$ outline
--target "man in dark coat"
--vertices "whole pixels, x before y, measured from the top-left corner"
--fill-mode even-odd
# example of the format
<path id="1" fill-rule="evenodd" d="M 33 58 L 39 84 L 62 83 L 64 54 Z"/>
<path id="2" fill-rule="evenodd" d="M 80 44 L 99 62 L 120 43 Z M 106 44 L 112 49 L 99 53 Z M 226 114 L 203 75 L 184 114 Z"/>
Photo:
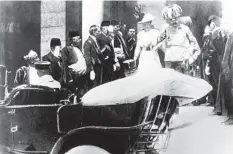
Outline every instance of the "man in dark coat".
<path id="1" fill-rule="evenodd" d="M 99 36 L 101 32 L 100 31 L 100 27 L 96 26 L 97 25 L 92 25 L 89 30 L 90 35 L 88 39 L 85 41 L 84 46 L 84 56 L 86 61 L 87 69 L 87 74 L 88 80 L 87 78 L 88 89 L 90 89 L 102 84 L 103 65 L 104 57 L 102 53 L 99 45 L 97 41 L 97 39 Z"/>
<path id="2" fill-rule="evenodd" d="M 101 26 L 101 33 L 97 39 L 97 41 L 99 45 L 101 52 L 102 53 L 104 57 L 103 64 L 103 83 L 105 83 L 111 81 L 112 81 L 113 77 L 113 67 L 115 63 L 115 56 L 113 48 L 111 44 L 111 38 L 109 37 L 108 30 L 110 23 L 110 21 L 102 21 Z"/>
<path id="3" fill-rule="evenodd" d="M 219 17 L 215 16 L 210 16 L 209 20 L 209 24 L 211 32 L 211 40 L 209 44 L 209 51 L 207 61 L 207 69 L 209 66 L 209 73 L 208 77 L 210 82 L 213 87 L 213 91 L 212 92 L 213 96 L 215 95 L 214 114 L 218 115 L 222 115 L 224 104 L 226 101 L 227 96 L 225 94 L 222 87 L 222 77 L 223 77 L 221 73 L 221 64 L 225 49 L 225 46 L 228 38 L 228 34 L 226 32 L 222 27 L 221 29 L 221 20 Z M 223 92 L 224 94 L 226 96 L 223 96 Z M 206 73 L 208 74 L 207 70 Z"/>
<path id="4" fill-rule="evenodd" d="M 120 25 L 119 21 L 113 20 L 111 22 L 111 26 L 113 27 L 114 37 L 112 42 L 114 49 L 115 56 L 117 60 L 116 61 L 120 63 L 120 67 L 121 66 L 119 70 L 115 71 L 114 75 L 114 79 L 117 79 L 125 77 L 124 72 L 123 63 L 125 60 L 130 59 L 129 52 L 128 54 L 128 49 L 124 39 L 123 36 L 122 32 L 120 30 Z"/>
<path id="5" fill-rule="evenodd" d="M 62 76 L 62 65 L 60 57 L 61 43 L 60 39 L 58 38 L 52 38 L 50 42 L 50 52 L 44 56 L 42 58 L 43 61 L 47 61 L 51 63 L 50 68 L 50 73 L 54 79 L 58 81 L 63 85 L 64 83 Z"/>
<path id="6" fill-rule="evenodd" d="M 126 38 L 126 42 L 129 53 L 129 56 L 132 60 L 134 57 L 134 51 L 136 47 L 136 28 L 132 26 L 131 25 L 128 29 L 127 35 Z"/>
<path id="7" fill-rule="evenodd" d="M 80 95 L 80 97 L 85 93 L 86 89 L 86 83 L 85 85 L 86 78 L 86 74 L 85 76 L 86 70 L 86 64 L 85 59 L 81 50 L 80 51 L 81 45 L 81 36 L 79 32 L 77 31 L 70 31 L 69 34 L 69 45 L 65 47 L 61 50 L 61 57 L 63 65 L 63 79 L 67 85 Z"/>
<path id="8" fill-rule="evenodd" d="M 223 97 L 225 97 L 225 106 L 227 110 L 227 114 L 228 118 L 225 122 L 225 124 L 232 125 L 233 123 L 233 82 L 232 78 L 233 76 L 233 35 L 232 31 L 229 35 L 227 42 L 226 41 L 225 51 L 222 62 L 221 66 L 222 70 L 223 77 L 222 81 Z"/>

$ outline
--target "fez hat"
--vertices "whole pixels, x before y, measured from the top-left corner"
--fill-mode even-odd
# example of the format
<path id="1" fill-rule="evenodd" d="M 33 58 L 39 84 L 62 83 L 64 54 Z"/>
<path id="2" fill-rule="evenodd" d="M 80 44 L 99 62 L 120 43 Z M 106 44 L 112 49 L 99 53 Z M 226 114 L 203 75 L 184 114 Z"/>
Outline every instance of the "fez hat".
<path id="1" fill-rule="evenodd" d="M 112 20 L 110 24 L 114 26 L 119 25 L 121 23 L 119 21 L 113 20 Z"/>
<path id="2" fill-rule="evenodd" d="M 69 34 L 69 38 L 74 38 L 72 37 L 80 36 L 79 32 L 77 31 L 70 31 Z"/>
<path id="3" fill-rule="evenodd" d="M 51 63 L 47 61 L 39 61 L 35 63 L 35 68 L 38 70 L 45 70 L 50 68 L 50 65 Z"/>
<path id="4" fill-rule="evenodd" d="M 101 23 L 101 27 L 105 26 L 109 26 L 110 25 L 110 21 L 102 21 Z"/>
<path id="5" fill-rule="evenodd" d="M 59 38 L 52 38 L 50 44 L 50 46 L 60 46 L 61 44 L 61 42 Z"/>

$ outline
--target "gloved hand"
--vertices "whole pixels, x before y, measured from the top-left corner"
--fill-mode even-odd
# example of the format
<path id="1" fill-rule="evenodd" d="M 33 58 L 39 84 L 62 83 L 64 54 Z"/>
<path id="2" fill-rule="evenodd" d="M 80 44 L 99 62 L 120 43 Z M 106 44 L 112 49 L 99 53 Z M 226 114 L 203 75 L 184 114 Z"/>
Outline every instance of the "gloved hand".
<path id="1" fill-rule="evenodd" d="M 92 70 L 90 73 L 90 79 L 93 81 L 95 78 L 95 72 Z"/>
<path id="2" fill-rule="evenodd" d="M 210 75 L 210 68 L 211 67 L 207 66 L 205 68 L 205 73 L 206 75 Z"/>

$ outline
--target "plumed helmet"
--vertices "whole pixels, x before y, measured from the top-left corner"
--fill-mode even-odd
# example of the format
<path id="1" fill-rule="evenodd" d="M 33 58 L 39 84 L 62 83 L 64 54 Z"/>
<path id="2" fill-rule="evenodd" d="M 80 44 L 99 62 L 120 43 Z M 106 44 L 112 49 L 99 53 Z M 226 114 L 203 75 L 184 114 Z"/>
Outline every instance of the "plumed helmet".
<path id="1" fill-rule="evenodd" d="M 171 4 L 167 6 L 163 9 L 162 14 L 162 15 L 165 20 L 179 17 L 182 15 L 182 9 L 179 5 L 175 4 Z"/>

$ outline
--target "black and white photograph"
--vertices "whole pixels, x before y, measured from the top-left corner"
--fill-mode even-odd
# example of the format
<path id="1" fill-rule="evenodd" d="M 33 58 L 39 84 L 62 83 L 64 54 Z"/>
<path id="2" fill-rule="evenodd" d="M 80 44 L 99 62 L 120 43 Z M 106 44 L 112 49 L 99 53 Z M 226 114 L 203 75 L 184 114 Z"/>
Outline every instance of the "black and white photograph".
<path id="1" fill-rule="evenodd" d="M 232 2 L 228 0 L 96 0 L 50 0 L 22 1 L 0 0 L 0 154 L 233 154 L 233 23 Z"/>

